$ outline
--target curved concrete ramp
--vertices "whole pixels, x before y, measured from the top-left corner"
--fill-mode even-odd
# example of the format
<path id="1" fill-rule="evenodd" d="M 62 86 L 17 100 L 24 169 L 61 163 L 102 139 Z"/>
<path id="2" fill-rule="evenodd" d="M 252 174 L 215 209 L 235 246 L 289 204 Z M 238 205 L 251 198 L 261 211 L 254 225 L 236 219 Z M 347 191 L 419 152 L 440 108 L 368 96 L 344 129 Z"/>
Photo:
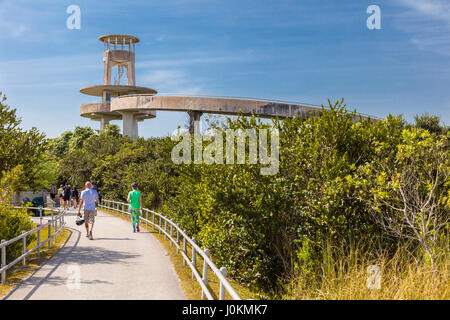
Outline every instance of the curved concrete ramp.
<path id="1" fill-rule="evenodd" d="M 76 227 L 75 220 L 75 214 L 72 210 L 66 218 L 67 225 L 72 233 L 66 245 L 29 278 L 21 282 L 5 299 L 21 300 L 36 299 L 51 300 L 60 299 L 64 300 L 73 299 L 142 299 L 175 300 L 186 299 L 175 271 L 169 257 L 157 239 L 144 229 L 139 233 L 133 233 L 131 224 L 121 219 L 101 212 L 97 215 L 93 233 L 94 240 L 87 239 L 84 225 Z M 78 273 L 80 281 L 78 287 L 75 278 Z"/>
<path id="2" fill-rule="evenodd" d="M 256 100 L 240 98 L 223 97 L 183 96 L 145 95 L 129 95 L 127 96 L 119 97 L 111 101 L 110 110 L 111 112 L 151 110 L 178 111 L 195 111 L 205 113 L 210 113 L 230 115 L 235 115 L 241 112 L 244 115 L 250 115 L 254 114 L 263 117 L 277 117 L 284 118 L 289 117 L 315 115 L 321 108 L 317 106 L 302 105 L 278 101 L 260 100 Z"/>

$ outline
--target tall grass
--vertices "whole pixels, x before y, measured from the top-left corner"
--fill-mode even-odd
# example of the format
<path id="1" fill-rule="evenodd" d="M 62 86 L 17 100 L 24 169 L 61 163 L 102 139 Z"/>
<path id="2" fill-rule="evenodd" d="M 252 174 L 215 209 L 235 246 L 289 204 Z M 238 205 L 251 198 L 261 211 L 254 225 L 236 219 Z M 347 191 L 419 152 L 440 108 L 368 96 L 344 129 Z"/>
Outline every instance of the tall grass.
<path id="1" fill-rule="evenodd" d="M 343 250 L 334 248 L 325 252 L 322 266 L 313 272 L 304 271 L 298 268 L 288 286 L 287 292 L 282 298 L 287 299 L 323 299 L 338 300 L 357 299 L 368 300 L 372 299 L 401 300 L 406 299 L 411 300 L 444 299 L 450 299 L 449 288 L 449 245 L 447 244 L 435 249 L 435 262 L 434 267 L 428 262 L 425 255 L 418 251 L 410 252 L 407 245 L 398 248 L 393 255 L 386 252 L 378 252 L 367 254 L 367 249 L 355 249 L 345 255 Z M 378 266 L 380 270 L 380 289 L 368 288 L 368 280 L 371 275 L 367 268 L 372 265 Z"/>

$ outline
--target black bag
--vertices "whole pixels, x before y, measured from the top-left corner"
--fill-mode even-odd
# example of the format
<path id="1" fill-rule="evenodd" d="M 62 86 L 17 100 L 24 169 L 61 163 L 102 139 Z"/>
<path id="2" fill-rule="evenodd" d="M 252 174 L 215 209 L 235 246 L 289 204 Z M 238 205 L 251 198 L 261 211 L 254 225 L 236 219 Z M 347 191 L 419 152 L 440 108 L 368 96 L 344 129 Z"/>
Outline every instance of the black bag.
<path id="1" fill-rule="evenodd" d="M 86 221 L 78 216 L 77 217 L 76 223 L 78 226 L 84 224 L 85 222 Z"/>

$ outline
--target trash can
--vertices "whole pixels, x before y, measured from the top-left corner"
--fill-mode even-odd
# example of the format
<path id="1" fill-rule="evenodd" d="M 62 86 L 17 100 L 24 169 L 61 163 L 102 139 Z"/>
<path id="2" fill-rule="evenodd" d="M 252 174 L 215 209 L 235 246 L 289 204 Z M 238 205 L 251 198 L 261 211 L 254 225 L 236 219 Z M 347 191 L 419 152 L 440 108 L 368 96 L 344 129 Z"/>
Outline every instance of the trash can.
<path id="1" fill-rule="evenodd" d="M 36 197 L 31 200 L 33 208 L 34 207 L 44 207 L 45 204 L 44 199 L 43 197 Z M 35 216 L 35 217 L 40 216 L 40 213 L 38 209 L 34 209 L 32 210 Z"/>

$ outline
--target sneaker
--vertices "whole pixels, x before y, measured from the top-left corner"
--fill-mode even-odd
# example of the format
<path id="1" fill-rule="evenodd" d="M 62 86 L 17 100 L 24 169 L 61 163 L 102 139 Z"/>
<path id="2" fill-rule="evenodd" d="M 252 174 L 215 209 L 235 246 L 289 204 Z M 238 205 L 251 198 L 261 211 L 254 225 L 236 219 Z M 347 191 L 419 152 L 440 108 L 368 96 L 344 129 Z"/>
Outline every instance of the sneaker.
<path id="1" fill-rule="evenodd" d="M 136 228 L 137 232 L 140 232 L 140 229 L 138 225 Z"/>

